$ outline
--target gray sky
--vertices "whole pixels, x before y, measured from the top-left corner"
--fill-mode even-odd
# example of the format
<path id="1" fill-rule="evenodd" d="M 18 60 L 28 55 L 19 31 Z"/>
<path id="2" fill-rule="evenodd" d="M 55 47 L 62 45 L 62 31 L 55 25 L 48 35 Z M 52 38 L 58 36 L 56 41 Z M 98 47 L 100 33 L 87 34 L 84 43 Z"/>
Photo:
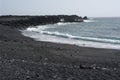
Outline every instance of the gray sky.
<path id="1" fill-rule="evenodd" d="M 113 17 L 120 16 L 120 0 L 0 0 L 0 14 L 5 15 L 49 15 L 66 14 L 76 14 L 82 16 L 86 16 L 84 15 L 91 17 L 110 17 L 108 16 Z"/>

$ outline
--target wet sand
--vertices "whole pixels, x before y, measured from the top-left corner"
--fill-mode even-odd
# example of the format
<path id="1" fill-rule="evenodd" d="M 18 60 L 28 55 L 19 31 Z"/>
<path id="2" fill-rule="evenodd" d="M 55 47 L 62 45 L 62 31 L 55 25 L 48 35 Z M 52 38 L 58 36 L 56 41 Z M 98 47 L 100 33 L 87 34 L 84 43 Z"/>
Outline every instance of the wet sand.
<path id="1" fill-rule="evenodd" d="M 0 80 L 119 80 L 120 78 L 120 50 L 104 49 L 88 48 L 76 46 L 75 45 L 61 44 L 54 43 L 44 42 L 39 41 L 39 42 L 27 37 L 23 36 L 19 30 L 20 29 L 14 28 L 11 27 L 13 26 L 0 25 Z"/>

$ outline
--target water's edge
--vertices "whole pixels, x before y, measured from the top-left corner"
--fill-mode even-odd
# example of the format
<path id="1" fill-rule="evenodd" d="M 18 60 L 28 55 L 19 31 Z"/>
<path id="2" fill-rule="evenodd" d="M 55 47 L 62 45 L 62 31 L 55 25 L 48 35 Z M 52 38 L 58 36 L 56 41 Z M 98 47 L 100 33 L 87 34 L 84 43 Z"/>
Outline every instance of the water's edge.
<path id="1" fill-rule="evenodd" d="M 43 31 L 48 28 L 51 28 L 46 25 L 43 26 L 39 26 L 29 27 L 28 28 L 24 30 L 20 30 L 22 33 L 22 35 L 33 38 L 37 41 L 54 42 L 53 43 L 68 44 L 75 45 L 83 47 L 90 47 L 97 48 L 112 49 L 120 49 L 120 45 L 117 44 L 103 43 L 98 42 L 94 41 L 87 41 L 83 39 L 79 40 L 75 39 L 77 40 L 74 39 L 75 37 L 71 35 L 67 34 L 63 34 L 63 35 L 61 34 L 56 32 L 55 34 L 52 33 L 48 32 L 50 33 Z M 68 35 L 66 36 L 71 36 L 71 38 L 68 38 L 55 36 L 56 33 L 57 35 L 61 36 Z M 41 32 L 37 32 L 36 33 L 37 29 L 41 30 Z M 64 24 L 58 23 L 56 24 L 62 25 Z M 119 40 L 118 41 L 119 43 Z"/>

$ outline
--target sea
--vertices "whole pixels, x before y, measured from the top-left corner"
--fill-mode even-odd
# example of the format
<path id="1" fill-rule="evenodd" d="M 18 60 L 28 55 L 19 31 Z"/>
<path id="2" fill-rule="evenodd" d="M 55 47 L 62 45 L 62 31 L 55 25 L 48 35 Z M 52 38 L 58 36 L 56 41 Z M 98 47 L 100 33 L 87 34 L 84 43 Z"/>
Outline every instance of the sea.
<path id="1" fill-rule="evenodd" d="M 84 20 L 84 22 L 80 22 L 64 23 L 60 22 L 55 24 L 42 25 L 36 26 L 31 26 L 25 29 L 26 30 L 21 30 L 23 35 L 29 37 L 33 38 L 37 41 L 52 42 L 54 43 L 67 44 L 75 45 L 83 47 L 101 48 L 108 49 L 119 49 L 120 51 L 120 17 L 100 17 L 98 18 L 89 18 L 89 20 Z"/>

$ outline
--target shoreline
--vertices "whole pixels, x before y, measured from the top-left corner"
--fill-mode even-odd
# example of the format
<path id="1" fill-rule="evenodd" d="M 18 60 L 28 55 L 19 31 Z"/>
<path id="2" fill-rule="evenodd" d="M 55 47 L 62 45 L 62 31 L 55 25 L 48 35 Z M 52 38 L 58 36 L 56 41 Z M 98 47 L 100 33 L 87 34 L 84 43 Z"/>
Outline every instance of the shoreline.
<path id="1" fill-rule="evenodd" d="M 28 37 L 23 36 L 20 31 L 16 31 L 18 30 L 11 27 L 13 26 L 0 25 L 0 50 L 1 50 L 0 55 L 0 79 L 3 80 L 28 80 L 28 79 L 33 80 L 67 80 L 65 79 L 72 80 L 72 79 L 79 80 L 92 80 L 90 79 L 104 80 L 102 79 L 108 80 L 112 79 L 115 80 L 119 80 L 120 78 L 120 74 L 119 76 L 120 70 L 120 64 L 119 66 L 120 60 L 120 50 L 104 49 L 100 49 L 75 46 L 76 45 L 62 44 L 54 43 L 38 41 L 34 41 L 34 40 Z"/>
<path id="2" fill-rule="evenodd" d="M 103 49 L 107 49 L 120 50 L 120 45 L 116 44 L 116 45 L 108 43 L 93 42 L 89 41 L 79 40 L 80 41 L 76 40 L 75 40 L 71 38 L 67 38 L 69 39 L 60 37 L 53 36 L 55 37 L 48 35 L 43 34 L 39 34 L 32 32 L 27 31 L 29 32 L 26 31 L 26 30 L 22 30 L 24 31 L 21 31 L 21 34 L 24 36 L 34 39 L 36 41 L 48 42 L 62 44 L 75 45 L 81 47 L 85 47 L 83 48 L 87 47 L 90 48 Z M 33 35 L 31 35 L 27 34 L 29 33 Z M 36 36 L 33 36 L 34 33 Z"/>
<path id="3" fill-rule="evenodd" d="M 103 41 L 103 39 L 99 38 L 94 38 L 93 41 L 89 41 L 90 37 L 84 37 L 80 36 L 82 37 L 76 36 L 72 36 L 74 35 L 68 34 L 66 35 L 65 33 L 55 32 L 45 31 L 43 30 L 48 29 L 54 27 L 54 25 L 59 25 L 59 23 L 56 23 L 56 24 L 40 25 L 35 26 L 31 26 L 25 29 L 20 30 L 23 36 L 29 37 L 35 40 L 36 41 L 51 42 L 53 43 L 66 44 L 74 45 L 82 47 L 97 48 L 105 49 L 109 49 L 120 50 L 120 46 L 119 44 L 115 44 L 106 42 L 108 40 L 111 42 L 113 42 L 113 40 L 108 39 L 103 42 L 100 42 L 95 40 L 98 39 Z M 62 23 L 62 25 L 67 25 L 67 23 Z M 77 23 L 70 23 L 73 24 L 80 24 L 76 22 Z M 84 39 L 88 38 L 88 40 L 86 40 Z M 79 38 L 79 42 L 78 39 L 75 38 Z M 67 38 L 62 37 L 64 36 Z M 51 35 L 56 35 L 54 36 Z M 68 24 L 70 24 L 69 22 Z M 39 29 L 39 33 L 38 31 Z"/>

